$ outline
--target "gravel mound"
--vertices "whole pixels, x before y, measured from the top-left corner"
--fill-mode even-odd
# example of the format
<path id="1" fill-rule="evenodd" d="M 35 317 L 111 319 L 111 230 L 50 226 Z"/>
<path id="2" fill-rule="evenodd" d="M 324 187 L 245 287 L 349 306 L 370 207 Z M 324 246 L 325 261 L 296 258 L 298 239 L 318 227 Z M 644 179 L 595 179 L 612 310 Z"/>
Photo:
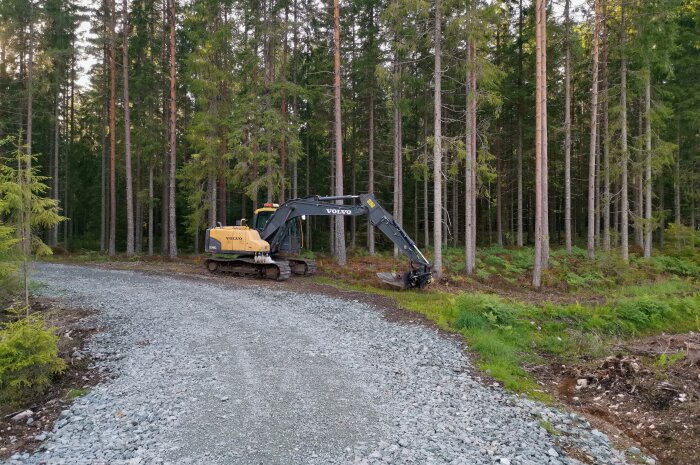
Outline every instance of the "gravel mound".
<path id="1" fill-rule="evenodd" d="M 65 410 L 37 453 L 14 455 L 6 464 L 327 464 L 579 464 L 564 451 L 573 448 L 601 465 L 627 463 L 604 434 L 592 429 L 585 419 L 504 392 L 502 388 L 481 383 L 458 344 L 425 327 L 384 321 L 379 311 L 368 304 L 336 298 L 274 290 L 247 281 L 208 279 L 189 280 L 75 266 L 39 264 L 36 279 L 47 285 L 40 292 L 101 311 L 97 317 L 107 330 L 96 335 L 89 348 L 112 377 Z M 543 419 L 563 433 L 555 437 L 541 427 Z"/>

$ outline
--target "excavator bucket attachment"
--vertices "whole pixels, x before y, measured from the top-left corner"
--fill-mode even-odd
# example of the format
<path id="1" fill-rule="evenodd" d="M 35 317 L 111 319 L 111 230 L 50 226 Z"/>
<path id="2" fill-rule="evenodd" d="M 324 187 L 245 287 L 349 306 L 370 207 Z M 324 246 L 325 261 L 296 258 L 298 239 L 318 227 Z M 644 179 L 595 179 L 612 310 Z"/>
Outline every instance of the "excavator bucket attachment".
<path id="1" fill-rule="evenodd" d="M 388 272 L 378 272 L 377 276 L 381 282 L 393 288 L 404 290 L 410 288 L 410 282 L 406 278 L 406 273 L 403 276 L 396 273 Z"/>
<path id="2" fill-rule="evenodd" d="M 401 274 L 388 272 L 381 272 L 377 273 L 377 277 L 385 284 L 393 288 L 403 290 L 415 288 L 423 289 L 428 284 L 432 281 L 432 274 L 429 267 L 424 267 L 421 269 L 412 269 Z"/>

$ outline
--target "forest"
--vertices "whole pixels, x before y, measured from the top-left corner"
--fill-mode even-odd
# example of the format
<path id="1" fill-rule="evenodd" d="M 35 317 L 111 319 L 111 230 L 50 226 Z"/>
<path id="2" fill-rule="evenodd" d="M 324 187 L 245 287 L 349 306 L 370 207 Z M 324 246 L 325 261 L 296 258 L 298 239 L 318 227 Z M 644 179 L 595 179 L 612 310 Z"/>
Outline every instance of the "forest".
<path id="1" fill-rule="evenodd" d="M 462 271 L 477 273 L 477 246 L 534 247 L 533 285 L 539 286 L 541 269 L 549 267 L 550 247 L 581 250 L 590 258 L 610 251 L 628 262 L 630 253 L 648 258 L 668 238 L 695 241 L 699 187 L 700 2 L 696 0 L 487 1 L 359 0 L 349 2 L 300 0 L 130 0 L 91 3 L 72 0 L 1 0 L 0 5 L 0 159 L 21 185 L 38 178 L 55 217 L 36 235 L 55 250 L 99 250 L 109 254 L 174 256 L 202 252 L 204 229 L 218 223 L 231 224 L 264 204 L 310 195 L 374 193 L 433 259 L 435 276 L 442 276 L 444 250 L 460 250 Z M 315 251 L 330 253 L 344 264 L 347 251 L 372 254 L 390 246 L 361 220 L 306 220 L 305 245 Z M 15 214 L 6 206 L 0 215 L 3 227 L 18 231 L 36 224 Z"/>
<path id="2" fill-rule="evenodd" d="M 0 460 L 16 463 L 626 463 L 696 465 L 700 433 L 700 0 L 0 0 Z M 277 204 L 309 196 L 350 196 L 372 200 L 346 207 L 367 216 L 310 216 L 294 224 L 304 251 L 280 246 L 291 223 Z M 210 229 L 251 219 L 262 206 L 276 230 L 263 238 L 255 228 Z M 213 232 L 252 242 L 256 248 L 210 249 Z M 335 204 L 318 203 L 320 215 L 337 213 Z"/>

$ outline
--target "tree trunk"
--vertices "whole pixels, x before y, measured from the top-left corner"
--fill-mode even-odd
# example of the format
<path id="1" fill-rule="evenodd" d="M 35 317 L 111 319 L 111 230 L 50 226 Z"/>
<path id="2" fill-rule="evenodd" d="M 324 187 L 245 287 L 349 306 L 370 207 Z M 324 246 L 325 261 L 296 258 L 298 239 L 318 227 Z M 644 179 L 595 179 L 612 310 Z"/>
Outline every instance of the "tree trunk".
<path id="1" fill-rule="evenodd" d="M 518 105 L 518 113 L 517 117 L 518 133 L 517 160 L 517 226 L 516 245 L 521 248 L 524 244 L 523 233 L 524 229 L 523 218 L 523 110 L 524 112 L 522 98 L 519 98 Z M 523 85 L 523 9 L 522 0 L 519 0 L 518 39 L 518 85 L 521 89 Z"/>
<path id="2" fill-rule="evenodd" d="M 565 109 L 565 138 L 564 147 L 565 197 L 564 201 L 565 205 L 565 245 L 567 253 L 572 253 L 572 234 L 571 201 L 571 128 L 572 124 L 571 119 L 571 102 L 572 98 L 571 81 L 571 47 L 570 30 L 571 26 L 570 17 L 570 0 L 566 0 L 565 3 Z"/>
<path id="3" fill-rule="evenodd" d="M 104 96 L 102 108 L 101 123 L 102 148 L 101 169 L 101 211 L 100 234 L 100 252 L 107 252 L 107 232 L 108 228 L 107 221 L 107 202 L 108 191 L 106 183 L 106 174 L 108 159 L 108 152 L 107 148 L 108 136 L 105 130 L 107 120 L 108 104 L 106 101 L 107 89 L 106 77 L 107 71 L 107 54 L 105 47 L 104 68 L 105 79 L 104 86 Z"/>
<path id="4" fill-rule="evenodd" d="M 621 4 L 621 29 L 622 33 L 621 42 L 622 57 L 621 55 L 620 88 L 620 116 L 621 170 L 621 202 L 620 211 L 621 217 L 620 222 L 621 254 L 622 258 L 625 262 L 629 262 L 629 237 L 628 239 L 629 227 L 628 172 L 628 161 L 629 155 L 627 141 L 627 73 L 626 44 L 626 34 L 625 11 L 624 4 Z"/>
<path id="5" fill-rule="evenodd" d="M 502 161 L 501 144 L 501 139 L 502 133 L 500 130 L 500 126 L 498 126 L 498 134 L 495 142 L 496 148 L 496 216 L 496 238 L 498 246 L 503 246 L 502 209 L 502 204 L 503 200 L 502 195 L 502 178 L 503 174 L 501 165 Z"/>
<path id="6" fill-rule="evenodd" d="M 30 311 L 29 290 L 29 259 L 32 251 L 31 242 L 31 215 L 32 211 L 31 204 L 32 165 L 33 111 L 33 93 L 34 89 L 33 76 L 34 42 L 34 29 L 33 4 L 30 0 L 29 5 L 29 36 L 26 91 L 27 91 L 27 126 L 24 168 L 22 169 L 21 158 L 19 162 L 18 174 L 20 178 L 20 184 L 25 183 L 22 187 L 22 201 L 21 232 L 22 242 L 24 298 L 25 308 L 28 316 Z"/>
<path id="7" fill-rule="evenodd" d="M 399 88 L 400 78 L 400 73 L 398 61 L 398 52 L 394 51 L 393 76 L 393 87 L 392 91 L 393 107 L 393 135 L 394 139 L 393 148 L 393 215 L 397 222 L 402 223 L 401 218 L 402 207 L 401 200 L 402 181 L 401 177 L 402 173 L 401 168 L 402 151 L 401 130 L 401 120 L 402 116 L 400 106 L 400 92 Z M 397 245 L 393 246 L 393 255 L 395 259 L 399 258 L 400 251 Z"/>
<path id="8" fill-rule="evenodd" d="M 423 156 L 425 163 L 425 170 L 423 174 L 423 213 L 424 245 L 426 249 L 430 246 L 430 236 L 429 213 L 429 173 L 428 142 L 427 138 L 428 130 L 427 128 L 428 124 L 428 115 L 426 110 L 423 120 Z"/>
<path id="9" fill-rule="evenodd" d="M 476 133 L 476 111 L 475 47 L 473 41 L 468 40 L 467 44 L 466 77 L 466 124 L 465 131 L 466 135 L 465 144 L 466 149 L 465 174 L 465 273 L 471 276 L 475 271 L 475 261 L 476 255 L 475 240 L 476 212 L 476 187 L 475 182 L 476 160 L 475 147 Z"/>
<path id="10" fill-rule="evenodd" d="M 293 47 L 292 54 L 294 58 L 293 63 L 292 78 L 295 85 L 297 84 L 297 56 L 298 34 L 298 24 L 297 19 L 298 9 L 297 0 L 293 0 Z M 295 158 L 292 162 L 292 198 L 298 198 L 298 160 Z M 293 110 L 295 117 L 298 113 L 297 96 L 295 91 L 293 98 Z"/>
<path id="11" fill-rule="evenodd" d="M 370 194 L 374 193 L 375 176 L 374 167 L 374 130 L 375 132 L 374 123 L 374 98 L 373 87 L 370 91 L 369 106 L 369 120 L 368 165 L 368 190 Z M 368 252 L 371 256 L 375 254 L 375 235 L 374 226 L 367 220 L 367 229 Z"/>
<path id="12" fill-rule="evenodd" d="M 154 167 L 149 165 L 149 171 L 148 192 L 149 196 L 148 209 L 148 255 L 152 256 L 154 252 L 153 242 L 154 238 L 154 171 Z"/>
<path id="13" fill-rule="evenodd" d="M 207 194 L 209 207 L 208 212 L 208 221 L 207 223 L 209 228 L 216 227 L 217 217 L 218 219 L 217 210 L 217 184 L 216 173 L 210 172 L 208 176 L 207 189 Z"/>
<path id="14" fill-rule="evenodd" d="M 452 225 L 452 243 L 453 247 L 457 247 L 459 238 L 459 185 L 458 178 L 459 177 L 455 176 L 452 181 L 452 216 L 451 221 Z"/>
<path id="15" fill-rule="evenodd" d="M 116 255 L 116 71 L 116 52 L 115 25 L 116 19 L 115 4 L 115 0 L 110 0 L 110 25 L 109 38 L 110 56 L 109 60 L 110 78 L 110 94 L 109 117 L 110 149 L 110 180 L 109 185 L 110 201 L 109 238 L 108 253 L 110 257 Z"/>
<path id="16" fill-rule="evenodd" d="M 603 209 L 602 207 L 603 250 L 609 253 L 611 245 L 610 222 L 610 178 L 609 147 L 610 143 L 608 130 L 609 122 L 608 82 L 609 78 L 608 63 L 607 36 L 607 5 L 606 0 L 602 0 L 602 36 L 603 40 L 602 47 L 602 131 L 603 190 L 602 197 Z"/>
<path id="17" fill-rule="evenodd" d="M 588 184 L 588 224 L 587 245 L 588 259 L 595 259 L 595 225 L 596 211 L 595 207 L 596 193 L 596 166 L 597 140 L 598 81 L 599 59 L 599 28 L 598 24 L 599 18 L 599 0 L 594 0 L 593 52 L 592 84 L 591 91 L 591 115 L 589 161 Z"/>
<path id="18" fill-rule="evenodd" d="M 342 141 L 341 100 L 340 54 L 340 17 L 339 0 L 334 0 L 334 106 L 335 124 L 334 128 L 335 138 L 335 196 L 343 196 L 343 164 Z M 345 266 L 347 259 L 345 245 L 345 238 L 344 217 L 338 214 L 335 218 L 335 255 L 338 265 Z M 341 201 L 336 202 L 341 204 Z"/>
<path id="19" fill-rule="evenodd" d="M 309 147 L 309 135 L 307 134 L 305 138 L 305 146 L 306 161 L 305 165 L 306 177 L 306 194 L 307 196 L 311 195 L 310 190 L 310 178 L 311 174 L 310 167 L 310 163 L 311 153 Z M 311 251 L 312 243 L 312 220 L 313 216 L 306 219 L 306 238 L 307 248 Z"/>
<path id="20" fill-rule="evenodd" d="M 659 247 L 664 247 L 665 216 L 664 195 L 664 185 L 663 172 L 660 172 L 658 177 L 659 191 L 658 193 L 659 197 L 659 210 L 660 214 L 659 225 L 659 235 L 658 233 L 659 241 Z"/>
<path id="21" fill-rule="evenodd" d="M 645 233 L 644 242 L 644 258 L 651 258 L 652 240 L 652 168 L 651 164 L 652 158 L 651 110 L 651 72 L 648 65 L 645 74 L 645 105 L 644 109 L 645 121 L 645 194 L 644 229 Z"/>
<path id="22" fill-rule="evenodd" d="M 674 221 L 677 226 L 681 226 L 681 209 L 680 186 L 680 169 L 681 149 L 680 126 L 680 117 L 678 118 L 677 137 L 677 150 L 675 159 L 674 180 Z"/>
<path id="23" fill-rule="evenodd" d="M 636 215 L 635 227 L 636 243 L 642 250 L 644 247 L 644 231 L 643 227 L 644 207 L 644 202 L 643 179 L 641 172 L 638 172 L 635 177 L 637 199 L 635 203 Z"/>
<path id="24" fill-rule="evenodd" d="M 533 286 L 537 288 L 541 287 L 541 271 L 546 262 L 547 248 L 544 244 L 548 241 L 546 229 L 547 202 L 545 194 L 547 186 L 546 178 L 547 146 L 546 87 L 546 9 L 545 0 L 536 0 L 536 127 L 535 202 L 535 243 L 533 277 Z"/>
<path id="25" fill-rule="evenodd" d="M 279 148 L 280 160 L 280 185 L 279 202 L 281 206 L 286 200 L 286 178 L 287 174 L 286 169 L 287 157 L 286 136 L 281 139 Z M 286 81 L 288 56 L 288 42 L 287 38 L 288 24 L 288 1 L 284 6 L 285 13 L 284 34 L 282 56 L 282 70 L 280 74 L 283 81 Z M 281 91 L 281 107 L 280 109 L 285 127 L 288 125 L 288 106 L 287 101 L 286 92 L 283 88 Z"/>
<path id="26" fill-rule="evenodd" d="M 442 77 L 441 50 L 441 23 L 442 21 L 440 0 L 435 0 L 434 55 L 434 168 L 434 190 L 433 188 L 434 202 L 433 234 L 434 240 L 434 258 L 433 269 L 434 277 L 438 280 L 442 278 L 442 141 L 441 126 L 442 122 L 441 101 L 441 81 Z"/>
<path id="27" fill-rule="evenodd" d="M 60 198 L 59 191 L 59 161 L 60 129 L 59 109 L 60 103 L 59 93 L 58 74 L 57 79 L 55 95 L 54 122 L 53 156 L 52 179 L 52 198 L 58 203 Z M 57 224 L 51 228 L 51 238 L 50 245 L 56 247 L 58 243 L 58 235 L 59 225 Z"/>
<path id="28" fill-rule="evenodd" d="M 176 188 L 176 142 L 177 130 L 176 125 L 177 119 L 176 96 L 176 18 L 176 0 L 170 0 L 170 105 L 170 146 L 169 169 L 168 234 L 169 234 L 168 247 L 168 256 L 172 259 L 177 256 L 176 235 L 176 202 L 175 198 Z"/>
<path id="29" fill-rule="evenodd" d="M 135 218 L 134 222 L 135 234 L 134 241 L 135 239 L 135 254 L 141 254 L 143 250 L 143 200 L 141 197 L 142 187 L 142 180 L 141 157 L 139 153 L 136 158 L 136 168 L 135 191 Z"/>
<path id="30" fill-rule="evenodd" d="M 124 140 L 125 156 L 126 207 L 127 225 L 126 254 L 129 258 L 134 255 L 134 210 L 131 150 L 130 112 L 129 89 L 129 81 L 128 72 L 129 68 L 128 43 L 129 34 L 127 0 L 122 0 L 123 54 L 122 60 L 124 111 L 124 124 L 125 136 Z"/>

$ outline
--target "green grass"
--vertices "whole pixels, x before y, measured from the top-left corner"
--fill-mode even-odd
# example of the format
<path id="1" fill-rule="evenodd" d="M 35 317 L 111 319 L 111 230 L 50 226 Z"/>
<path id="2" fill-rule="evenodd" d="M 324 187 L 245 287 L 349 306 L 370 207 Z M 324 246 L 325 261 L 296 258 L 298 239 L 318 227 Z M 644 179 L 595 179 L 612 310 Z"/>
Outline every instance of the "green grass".
<path id="1" fill-rule="evenodd" d="M 659 355 L 655 363 L 655 365 L 661 368 L 667 368 L 672 366 L 676 363 L 685 359 L 686 355 L 683 351 L 672 354 L 666 354 L 666 353 Z"/>
<path id="2" fill-rule="evenodd" d="M 69 400 L 73 400 L 79 397 L 85 396 L 85 395 L 89 393 L 89 389 L 83 388 L 74 388 L 76 389 L 72 389 L 67 393 L 67 397 Z"/>
<path id="3" fill-rule="evenodd" d="M 541 427 L 546 430 L 549 434 L 553 436 L 557 436 L 561 435 L 561 432 L 552 425 L 548 420 L 544 419 L 540 419 L 538 423 L 540 427 Z"/>
<path id="4" fill-rule="evenodd" d="M 442 329 L 462 334 L 470 350 L 475 353 L 477 366 L 509 389 L 543 400 L 551 399 L 542 391 L 526 367 L 556 358 L 563 361 L 608 355 L 612 344 L 623 340 L 661 333 L 677 333 L 700 330 L 700 295 L 696 282 L 689 278 L 672 277 L 645 285 L 623 285 L 607 291 L 608 296 L 603 304 L 550 304 L 537 305 L 482 293 L 451 294 L 434 290 L 397 292 L 369 286 L 338 284 L 337 280 L 317 278 L 322 282 L 339 287 L 391 297 L 404 309 L 424 315 Z M 658 362 L 667 366 L 678 360 L 672 356 Z M 498 260 L 490 260 L 496 266 L 503 266 Z"/>

